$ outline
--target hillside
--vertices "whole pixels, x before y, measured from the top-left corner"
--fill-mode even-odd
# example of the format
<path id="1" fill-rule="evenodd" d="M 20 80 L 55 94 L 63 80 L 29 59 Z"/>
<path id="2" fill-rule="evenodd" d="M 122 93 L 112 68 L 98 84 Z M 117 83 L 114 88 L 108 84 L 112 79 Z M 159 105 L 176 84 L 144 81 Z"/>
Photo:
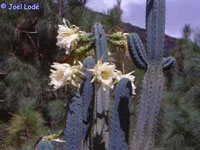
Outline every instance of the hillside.
<path id="1" fill-rule="evenodd" d="M 123 22 L 122 25 L 123 23 L 124 32 L 131 33 L 135 32 L 136 33 L 139 35 L 144 44 L 146 43 L 146 29 L 142 28 L 141 28 L 137 26 L 131 25 L 133 24 Z M 167 56 L 169 55 L 170 51 L 171 50 L 176 46 L 177 42 L 176 43 L 177 39 L 166 34 L 165 36 L 164 51 L 164 55 Z M 86 10 L 92 13 L 96 13 L 94 14 L 100 18 L 103 18 L 104 16 L 104 19 L 107 15 L 103 13 L 98 12 L 94 12 L 94 11 L 86 7 Z"/>
<path id="2" fill-rule="evenodd" d="M 140 37 L 144 44 L 145 42 L 146 44 L 146 30 L 142 28 L 135 26 L 131 25 L 133 24 L 127 23 L 123 23 L 124 28 L 124 32 L 132 33 L 133 32 L 137 33 Z M 165 40 L 164 49 L 165 49 L 164 53 L 165 51 L 164 55 L 167 55 L 165 56 L 169 55 L 170 50 L 174 48 L 176 45 L 176 41 L 177 39 L 172 37 L 168 35 L 165 35 Z"/>

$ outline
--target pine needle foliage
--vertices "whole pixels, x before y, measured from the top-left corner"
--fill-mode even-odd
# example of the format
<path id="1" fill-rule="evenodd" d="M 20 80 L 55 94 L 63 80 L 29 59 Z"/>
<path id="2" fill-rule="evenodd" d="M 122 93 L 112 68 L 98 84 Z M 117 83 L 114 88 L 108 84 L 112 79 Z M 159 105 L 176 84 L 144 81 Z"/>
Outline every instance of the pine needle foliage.
<path id="1" fill-rule="evenodd" d="M 176 74 L 173 78 L 172 90 L 165 90 L 164 100 L 163 105 L 164 114 L 163 121 L 163 127 L 164 127 L 161 141 L 157 148 L 159 150 L 167 150 L 171 149 L 176 150 L 195 150 L 199 149 L 199 138 L 200 132 L 199 128 L 200 118 L 199 119 L 200 113 L 200 104 L 199 106 L 200 98 L 200 80 L 199 76 L 200 72 L 200 54 L 199 50 L 194 43 L 188 42 L 181 43 L 182 47 L 187 47 L 181 50 L 184 56 L 183 65 L 183 69 L 181 74 Z"/>
<path id="2" fill-rule="evenodd" d="M 66 101 L 63 99 L 57 99 L 57 100 L 50 102 L 48 107 L 49 113 L 51 117 L 51 118 L 55 120 L 57 125 L 61 124 L 63 125 L 65 117 L 66 111 Z"/>
<path id="3" fill-rule="evenodd" d="M 4 63 L 5 71 L 9 73 L 8 74 L 5 79 L 5 84 L 6 82 L 7 87 L 5 91 L 6 96 L 6 100 L 8 104 L 8 106 L 15 106 L 17 101 L 22 97 L 32 97 L 36 98 L 40 95 L 41 91 L 41 87 L 39 81 L 39 74 L 37 70 L 34 66 L 27 63 L 22 62 L 21 60 L 15 57 L 9 57 Z"/>
<path id="4" fill-rule="evenodd" d="M 36 100 L 28 98 L 23 98 L 18 101 L 19 106 L 17 114 L 13 114 L 13 116 L 11 120 L 7 129 L 8 134 L 6 136 L 3 141 L 3 146 L 6 147 L 15 147 L 16 149 L 20 149 L 21 146 L 26 143 L 27 144 L 31 142 L 34 142 L 32 140 L 34 139 L 34 141 L 39 137 L 44 134 L 44 129 L 43 124 L 42 126 L 43 121 L 40 114 L 39 113 L 35 111 L 35 108 Z"/>

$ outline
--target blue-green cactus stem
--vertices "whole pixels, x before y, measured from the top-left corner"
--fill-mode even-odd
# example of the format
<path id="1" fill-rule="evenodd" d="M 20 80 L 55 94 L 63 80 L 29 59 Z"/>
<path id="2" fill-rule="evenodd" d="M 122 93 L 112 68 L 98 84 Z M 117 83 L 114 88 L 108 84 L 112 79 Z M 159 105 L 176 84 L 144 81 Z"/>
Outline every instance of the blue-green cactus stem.
<path id="1" fill-rule="evenodd" d="M 154 145 L 155 133 L 154 129 L 156 128 L 157 120 L 162 100 L 163 80 L 163 66 L 169 66 L 169 60 L 163 60 L 163 45 L 164 39 L 165 17 L 165 0 L 147 0 L 146 18 L 147 36 L 147 63 L 148 67 L 143 80 L 142 91 L 141 96 L 139 100 L 138 111 L 137 115 L 136 126 L 133 139 L 131 143 L 131 150 L 152 150 Z"/>
<path id="2" fill-rule="evenodd" d="M 82 123 L 83 123 L 82 116 L 82 100 L 79 93 L 76 93 L 73 98 L 69 101 L 68 108 L 67 118 L 66 123 L 66 127 L 64 131 L 65 138 L 67 143 L 67 149 L 70 150 L 80 150 L 81 146 L 82 136 L 83 138 Z"/>
<path id="3" fill-rule="evenodd" d="M 146 13 L 146 19 L 147 37 L 147 51 L 148 61 L 148 65 L 150 65 L 153 63 L 157 62 L 156 65 L 160 64 L 162 60 L 164 44 L 164 39 L 165 21 L 165 0 L 147 0 Z"/>
<path id="4" fill-rule="evenodd" d="M 108 58 L 107 47 L 107 43 L 106 36 L 103 26 L 100 24 L 95 24 L 93 29 L 94 29 L 95 45 L 95 53 L 96 61 L 98 61 L 103 55 L 103 62 L 107 62 Z"/>
<path id="5" fill-rule="evenodd" d="M 43 141 L 40 141 L 37 147 L 37 150 L 53 150 L 53 147 L 50 141 L 46 140 L 41 140 Z"/>
<path id="6" fill-rule="evenodd" d="M 92 126 L 94 102 L 94 85 L 95 84 L 91 83 L 92 77 L 92 72 L 87 70 L 89 68 L 93 68 L 95 64 L 95 63 L 94 59 L 88 57 L 84 60 L 83 65 L 82 72 L 84 73 L 86 78 L 84 80 L 81 85 L 80 93 L 82 100 L 83 105 L 82 109 L 83 121 L 83 133 L 84 143 L 87 144 L 89 143 L 90 136 L 91 136 L 90 134 Z M 86 146 L 89 147 L 89 145 Z"/>
<path id="7" fill-rule="evenodd" d="M 164 58 L 163 57 L 162 66 L 164 70 L 169 69 L 173 67 L 175 65 L 176 61 L 174 57 L 170 56 L 171 57 Z"/>
<path id="8" fill-rule="evenodd" d="M 93 149 L 98 150 L 103 150 L 101 149 L 108 150 L 109 132 L 108 133 L 109 128 L 108 123 L 108 117 L 109 105 L 110 93 L 109 89 L 105 90 L 100 86 L 96 83 L 95 86 L 95 94 L 94 121 L 94 132 L 93 137 L 94 135 L 93 142 Z M 106 35 L 103 26 L 100 24 L 95 24 L 93 30 L 94 30 L 95 46 L 95 61 L 98 62 L 102 57 L 102 61 L 103 63 L 108 61 L 108 57 L 107 42 Z"/>
<path id="9" fill-rule="evenodd" d="M 114 98 L 114 105 L 112 113 L 112 117 L 111 124 L 110 128 L 111 128 L 110 132 L 109 149 L 110 150 L 128 150 L 128 141 L 130 117 L 130 108 L 132 101 L 131 91 L 132 93 L 131 81 L 128 79 L 124 78 L 120 80 L 120 81 L 117 85 Z"/>
<path id="10" fill-rule="evenodd" d="M 133 61 L 138 68 L 142 69 L 146 69 L 147 67 L 147 58 L 146 53 L 144 49 L 144 47 L 138 35 L 134 33 L 133 33 L 129 35 L 127 39 L 128 43 L 128 45 L 129 53 Z"/>

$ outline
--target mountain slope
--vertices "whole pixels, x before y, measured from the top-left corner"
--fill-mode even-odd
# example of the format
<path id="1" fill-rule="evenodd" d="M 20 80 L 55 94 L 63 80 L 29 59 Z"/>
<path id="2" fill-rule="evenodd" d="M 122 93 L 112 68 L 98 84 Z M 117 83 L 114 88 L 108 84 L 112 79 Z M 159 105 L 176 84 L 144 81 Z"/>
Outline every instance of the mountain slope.
<path id="1" fill-rule="evenodd" d="M 135 26 L 129 23 L 123 23 L 124 31 L 125 32 L 131 33 L 133 32 L 137 33 L 140 37 L 144 44 L 146 43 L 146 30 L 142 28 Z M 176 42 L 177 39 L 165 34 L 165 38 L 164 51 L 164 55 L 168 56 L 171 50 L 175 47 L 177 43 Z"/>

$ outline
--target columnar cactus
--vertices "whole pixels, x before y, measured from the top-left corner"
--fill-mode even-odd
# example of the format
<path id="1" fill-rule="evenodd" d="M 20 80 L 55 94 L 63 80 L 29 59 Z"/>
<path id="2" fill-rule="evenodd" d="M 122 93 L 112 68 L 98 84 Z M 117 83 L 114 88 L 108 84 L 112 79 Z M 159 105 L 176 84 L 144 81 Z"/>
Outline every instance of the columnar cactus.
<path id="1" fill-rule="evenodd" d="M 108 90 L 104 90 L 102 86 L 98 87 L 97 83 L 95 86 L 95 98 L 94 117 L 94 138 L 93 145 L 95 150 L 96 150 L 108 149 L 109 135 L 109 131 L 108 133 L 109 128 L 108 123 L 108 115 L 109 107 L 110 91 Z M 108 60 L 107 44 L 106 35 L 103 26 L 100 24 L 95 24 L 93 30 L 94 30 L 95 44 L 95 54 L 96 62 L 102 58 L 102 62 L 107 62 Z"/>
<path id="2" fill-rule="evenodd" d="M 162 100 L 163 82 L 163 69 L 169 68 L 171 66 L 175 63 L 175 59 L 172 57 L 167 58 L 163 58 L 164 37 L 165 21 L 165 0 L 147 0 L 146 11 L 146 17 L 147 39 L 147 52 L 145 51 L 141 41 L 138 35 L 132 34 L 128 36 L 128 45 L 130 54 L 134 62 L 138 68 L 145 69 L 146 71 L 143 81 L 141 97 L 140 96 L 139 102 L 137 118 L 135 130 L 133 139 L 131 143 L 131 150 L 152 150 L 154 145 L 155 135 L 155 130 L 158 116 Z"/>
<path id="3" fill-rule="evenodd" d="M 92 72 L 88 71 L 87 68 L 93 68 L 95 64 L 95 60 L 89 57 L 84 60 L 83 65 L 82 71 L 85 73 L 85 78 L 81 85 L 80 96 L 81 94 L 83 106 L 82 108 L 83 122 L 83 134 L 84 150 L 90 149 L 91 147 L 91 142 L 90 140 L 91 136 L 91 132 L 93 116 L 94 100 L 94 85 L 95 84 L 91 83 L 92 77 Z"/>
<path id="4" fill-rule="evenodd" d="M 66 123 L 66 127 L 64 132 L 67 144 L 67 149 L 70 150 L 78 150 L 82 147 L 81 146 L 83 135 L 83 130 L 82 126 L 83 128 L 82 122 L 83 124 L 82 115 L 82 101 L 81 97 L 79 93 L 76 93 L 74 97 L 69 101 L 68 108 L 67 118 Z"/>
<path id="5" fill-rule="evenodd" d="M 128 80 L 130 79 L 122 78 L 118 84 L 117 85 L 115 93 L 114 102 L 114 107 L 112 111 L 112 117 L 110 129 L 110 135 L 109 146 L 109 150 L 128 150 L 128 137 L 129 131 L 130 113 L 130 108 L 132 101 L 131 90 L 132 92 L 131 82 Z"/>

